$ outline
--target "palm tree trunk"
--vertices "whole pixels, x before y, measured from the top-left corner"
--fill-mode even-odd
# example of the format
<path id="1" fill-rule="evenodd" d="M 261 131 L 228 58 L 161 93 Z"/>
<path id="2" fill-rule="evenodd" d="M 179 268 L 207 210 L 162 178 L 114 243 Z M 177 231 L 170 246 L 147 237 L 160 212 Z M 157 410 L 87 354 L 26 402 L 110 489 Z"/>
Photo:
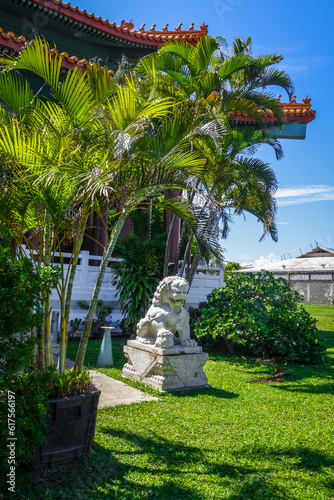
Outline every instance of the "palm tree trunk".
<path id="1" fill-rule="evenodd" d="M 67 338 L 67 329 L 65 323 L 65 300 L 63 291 L 62 289 L 60 296 L 60 310 L 61 308 L 60 317 L 61 317 L 60 324 L 60 347 L 58 363 L 58 370 L 59 374 L 63 374 L 66 366 L 66 360 Z"/>
<path id="2" fill-rule="evenodd" d="M 181 230 L 180 235 L 178 248 L 176 261 L 175 262 L 172 275 L 177 275 L 179 271 L 178 262 L 179 264 L 181 249 L 185 232 L 186 228 L 186 222 L 183 221 Z"/>
<path id="3" fill-rule="evenodd" d="M 187 265 L 190 266 L 191 256 L 191 247 L 193 239 L 193 233 L 191 233 L 189 237 L 188 241 L 184 254 L 184 256 L 182 268 L 180 274 L 181 278 L 182 277 L 186 270 Z"/>
<path id="4" fill-rule="evenodd" d="M 83 217 L 81 224 L 79 228 L 78 233 L 73 251 L 71 267 L 67 290 L 66 294 L 64 314 L 65 314 L 64 323 L 65 321 L 66 336 L 68 332 L 69 317 L 71 305 L 71 301 L 72 295 L 75 276 L 81 248 L 84 236 L 86 226 L 88 218 L 88 212 Z"/>
<path id="5" fill-rule="evenodd" d="M 168 274 L 168 268 L 170 252 L 171 239 L 172 233 L 176 218 L 176 215 L 174 214 L 171 220 L 170 224 L 166 241 L 165 255 L 164 259 L 163 278 L 165 278 Z"/>
<path id="6" fill-rule="evenodd" d="M 187 276 L 187 280 L 189 284 L 189 290 L 191 286 L 200 260 L 201 259 L 201 255 L 199 250 L 197 250 L 194 256 L 193 260 L 192 265 Z"/>
<path id="7" fill-rule="evenodd" d="M 50 365 L 53 364 L 52 353 L 51 338 L 50 317 L 51 313 L 50 304 L 50 293 L 47 293 L 47 296 L 45 300 L 44 309 L 44 321 L 45 343 L 45 361 L 46 367 L 52 366 Z"/>
<path id="8" fill-rule="evenodd" d="M 124 212 L 120 215 L 118 220 L 112 231 L 109 244 L 103 255 L 92 297 L 87 315 L 84 324 L 83 332 L 80 341 L 75 363 L 75 369 L 81 370 L 83 366 L 87 345 L 92 324 L 100 291 L 105 273 L 120 232 L 126 219 L 127 213 Z"/>

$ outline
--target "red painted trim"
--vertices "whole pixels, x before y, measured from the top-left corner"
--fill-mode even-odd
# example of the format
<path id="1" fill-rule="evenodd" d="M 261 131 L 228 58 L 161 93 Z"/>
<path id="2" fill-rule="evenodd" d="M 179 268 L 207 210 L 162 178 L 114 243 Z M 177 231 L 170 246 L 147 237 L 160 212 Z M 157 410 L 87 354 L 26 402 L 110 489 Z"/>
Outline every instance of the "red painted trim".
<path id="1" fill-rule="evenodd" d="M 293 115 L 289 114 L 284 117 L 287 122 L 294 122 L 296 121 L 301 124 L 307 124 L 315 119 L 316 112 L 312 110 L 312 115 L 311 113 L 305 116 L 300 116 L 297 114 Z M 234 113 L 229 115 L 229 120 L 234 120 L 240 122 L 249 122 L 256 123 L 256 119 L 252 117 L 243 115 L 238 115 Z M 266 116 L 263 121 L 266 122 L 277 122 L 277 118 L 273 116 Z"/>
<path id="2" fill-rule="evenodd" d="M 25 46 L 26 42 L 16 42 L 12 37 L 10 38 L 6 38 L 1 35 L 1 32 L 0 34 L 0 46 L 2 46 L 8 49 L 16 51 L 20 51 L 23 50 L 24 46 Z"/>
<path id="3" fill-rule="evenodd" d="M 64 4 L 59 0 L 30 0 L 34 3 L 42 6 L 72 19 L 93 28 L 134 43 L 139 43 L 143 45 L 155 46 L 157 47 L 162 45 L 166 39 L 185 40 L 192 44 L 196 44 L 199 38 L 207 35 L 207 30 L 185 31 L 170 31 L 162 32 L 156 31 L 152 32 L 148 31 L 136 31 L 120 26 L 116 26 L 116 23 L 111 23 L 107 20 L 102 20 L 102 17 L 97 17 L 93 14 L 88 14 L 85 10 L 81 11 L 78 7 L 72 7 L 70 3 Z"/>

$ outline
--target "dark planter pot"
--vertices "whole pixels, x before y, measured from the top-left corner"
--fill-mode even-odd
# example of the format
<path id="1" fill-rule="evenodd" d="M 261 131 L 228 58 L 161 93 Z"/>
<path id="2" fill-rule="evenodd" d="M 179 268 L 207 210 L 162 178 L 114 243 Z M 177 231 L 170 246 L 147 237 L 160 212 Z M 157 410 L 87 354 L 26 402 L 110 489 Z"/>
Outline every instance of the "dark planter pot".
<path id="1" fill-rule="evenodd" d="M 39 446 L 34 455 L 32 463 L 33 468 L 36 469 L 43 467 L 61 465 L 72 461 L 77 457 L 89 454 L 94 438 L 97 409 L 99 398 L 101 391 L 97 390 L 90 393 L 75 396 L 59 398 L 50 400 L 47 421 L 46 442 Z"/>

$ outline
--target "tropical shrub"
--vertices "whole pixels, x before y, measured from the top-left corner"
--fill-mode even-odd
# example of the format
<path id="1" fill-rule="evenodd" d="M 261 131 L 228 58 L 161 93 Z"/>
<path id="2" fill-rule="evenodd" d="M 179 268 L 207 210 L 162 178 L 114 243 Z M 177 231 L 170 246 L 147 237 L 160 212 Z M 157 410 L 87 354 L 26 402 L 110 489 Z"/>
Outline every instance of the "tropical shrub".
<path id="1" fill-rule="evenodd" d="M 102 327 L 105 326 L 110 326 L 111 320 L 111 316 L 113 308 L 105 305 L 103 301 L 100 298 L 97 302 L 94 318 L 92 323 L 91 332 L 93 336 L 99 337 L 103 336 L 103 332 Z M 85 301 L 78 301 L 78 305 L 81 309 L 89 311 L 89 303 Z M 81 321 L 75 318 L 74 322 L 69 323 L 73 331 L 73 326 L 74 328 L 79 329 Z"/>
<path id="2" fill-rule="evenodd" d="M 76 334 L 80 329 L 80 328 L 82 325 L 82 319 L 76 318 L 73 319 L 75 320 L 70 320 L 69 323 L 68 336 L 68 340 L 72 340 Z"/>
<path id="3" fill-rule="evenodd" d="M 0 364 L 0 389 L 18 370 L 28 366 L 33 355 L 36 339 L 31 333 L 43 323 L 43 296 L 46 290 L 50 290 L 56 283 L 58 276 L 57 269 L 36 267 L 30 259 L 24 258 L 13 261 L 10 249 L 0 247 L 0 350 L 3 360 Z"/>
<path id="4" fill-rule="evenodd" d="M 271 273 L 259 274 L 230 274 L 226 275 L 226 287 L 214 290 L 209 296 L 206 303 L 201 303 L 198 309 L 191 311 L 191 324 L 195 338 L 202 344 L 214 345 L 228 341 L 245 346 L 249 353 L 260 356 L 274 358 L 291 362 L 314 363 L 322 362 L 324 350 L 323 342 L 319 339 L 315 321 L 300 303 L 303 299 L 301 295 L 291 290 L 286 280 L 282 278 L 275 279 Z"/>
<path id="5" fill-rule="evenodd" d="M 236 270 L 240 270 L 241 269 L 241 265 L 239 263 L 232 261 L 228 261 L 224 266 L 224 272 L 232 272 Z"/>
<path id="6" fill-rule="evenodd" d="M 163 259 L 159 258 L 164 253 L 165 245 L 165 234 L 156 235 L 148 240 L 142 241 L 137 235 L 133 234 L 122 239 L 116 247 L 116 254 L 123 260 L 110 263 L 114 273 L 114 283 L 118 292 L 120 308 L 125 320 L 125 325 L 129 328 L 134 329 L 139 320 L 144 317 L 149 305 L 149 301 L 153 294 L 157 285 L 162 277 L 162 271 Z"/>
<path id="7" fill-rule="evenodd" d="M 9 432 L 14 432 L 16 439 L 16 457 L 18 461 L 27 461 L 31 455 L 31 451 L 40 441 L 44 435 L 44 427 L 43 423 L 46 413 L 45 394 L 49 385 L 38 386 L 38 392 L 35 384 L 31 383 L 30 375 L 23 372 L 31 367 L 31 360 L 34 356 L 37 339 L 33 334 L 34 329 L 40 326 L 43 321 L 43 295 L 46 290 L 51 288 L 57 278 L 57 273 L 49 268 L 36 268 L 30 259 L 13 260 L 10 249 L 3 246 L 0 249 L 0 350 L 1 354 L 0 369 L 0 421 L 3 425 L 0 440 L 0 460 L 1 466 L 5 465 L 8 458 L 8 440 Z M 40 376 L 44 378 L 44 373 L 40 372 Z M 13 431 L 8 425 L 13 425 Z M 29 391 L 22 390 L 28 387 Z M 29 384 L 24 384 L 27 379 Z"/>

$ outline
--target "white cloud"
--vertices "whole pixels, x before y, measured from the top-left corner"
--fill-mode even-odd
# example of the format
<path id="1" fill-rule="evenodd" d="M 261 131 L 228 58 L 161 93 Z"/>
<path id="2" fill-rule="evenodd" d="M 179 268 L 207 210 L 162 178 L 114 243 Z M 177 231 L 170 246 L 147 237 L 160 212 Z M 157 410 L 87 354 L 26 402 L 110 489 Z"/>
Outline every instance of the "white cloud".
<path id="1" fill-rule="evenodd" d="M 290 187 L 286 188 L 278 189 L 276 193 L 277 204 L 280 206 L 284 206 L 307 203 L 318 201 L 329 201 L 334 200 L 334 186 L 322 185 L 308 185 L 310 186 Z"/>
<path id="2" fill-rule="evenodd" d="M 253 260 L 255 261 L 246 261 L 241 263 L 242 268 L 243 267 L 246 267 L 252 265 L 257 266 L 255 267 L 260 266 L 270 262 L 274 262 L 280 260 L 280 259 L 281 258 L 273 253 L 267 254 L 269 255 L 258 257 L 260 258 Z"/>
<path id="3" fill-rule="evenodd" d="M 291 223 L 289 222 L 276 222 L 277 225 L 288 225 Z"/>

